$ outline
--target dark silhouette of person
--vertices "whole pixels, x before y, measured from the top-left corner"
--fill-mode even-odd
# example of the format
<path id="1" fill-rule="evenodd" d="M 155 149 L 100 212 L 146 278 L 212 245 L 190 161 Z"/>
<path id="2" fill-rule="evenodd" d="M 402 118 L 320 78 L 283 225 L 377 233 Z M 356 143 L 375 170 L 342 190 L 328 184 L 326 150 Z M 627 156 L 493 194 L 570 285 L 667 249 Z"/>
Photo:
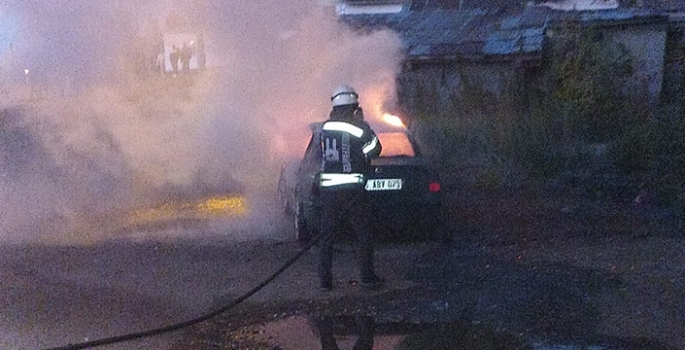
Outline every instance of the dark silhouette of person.
<path id="1" fill-rule="evenodd" d="M 375 324 L 372 317 L 359 315 L 355 317 L 355 322 L 358 338 L 353 347 L 353 350 L 373 350 L 375 328 Z M 315 321 L 321 342 L 322 350 L 340 350 L 335 339 L 334 325 L 335 325 L 334 319 L 324 317 Z"/>
<path id="2" fill-rule="evenodd" d="M 184 43 L 180 51 L 181 69 L 181 70 L 185 71 L 190 70 L 190 61 L 192 57 L 193 51 L 192 47 L 186 43 Z"/>
<path id="3" fill-rule="evenodd" d="M 180 53 L 178 48 L 174 45 L 169 55 L 169 57 L 173 73 L 177 73 L 178 71 L 178 64 Z"/>
<path id="4" fill-rule="evenodd" d="M 203 35 L 198 36 L 197 49 L 197 55 L 198 69 L 204 69 L 206 66 L 206 57 L 204 43 L 204 39 Z"/>

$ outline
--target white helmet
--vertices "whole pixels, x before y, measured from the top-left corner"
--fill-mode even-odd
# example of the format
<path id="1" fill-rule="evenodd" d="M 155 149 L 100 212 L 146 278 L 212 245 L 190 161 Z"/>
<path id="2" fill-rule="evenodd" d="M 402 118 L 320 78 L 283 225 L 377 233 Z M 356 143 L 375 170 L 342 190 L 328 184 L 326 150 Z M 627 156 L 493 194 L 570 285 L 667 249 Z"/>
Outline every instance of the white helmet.
<path id="1" fill-rule="evenodd" d="M 333 106 L 347 105 L 352 104 L 358 104 L 358 95 L 353 88 L 347 85 L 342 85 L 335 89 L 331 97 L 331 99 Z"/>

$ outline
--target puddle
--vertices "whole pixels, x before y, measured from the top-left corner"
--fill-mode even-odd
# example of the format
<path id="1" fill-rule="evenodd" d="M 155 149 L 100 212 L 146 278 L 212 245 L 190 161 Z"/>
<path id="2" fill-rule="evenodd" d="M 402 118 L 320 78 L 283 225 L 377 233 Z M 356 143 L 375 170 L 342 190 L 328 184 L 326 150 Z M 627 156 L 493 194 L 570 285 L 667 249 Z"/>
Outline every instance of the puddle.
<path id="1" fill-rule="evenodd" d="M 595 346 L 589 345 L 591 346 L 569 345 L 553 345 L 539 344 L 535 344 L 532 349 L 537 350 L 608 350 L 609 348 L 599 346 Z"/>
<path id="2" fill-rule="evenodd" d="M 498 332 L 478 324 L 465 323 L 425 324 L 414 324 L 402 322 L 378 321 L 369 316 L 325 317 L 294 316 L 244 328 L 231 335 L 230 340 L 235 343 L 255 349 L 277 349 L 281 350 L 302 349 L 342 350 L 346 349 L 363 350 L 417 350 L 446 349 L 469 349 L 473 350 L 488 349 L 565 350 L 588 349 L 595 350 L 612 350 L 612 347 L 598 346 L 585 343 L 581 345 L 567 344 L 553 344 L 546 342 L 532 340 L 523 336 L 504 332 Z"/>

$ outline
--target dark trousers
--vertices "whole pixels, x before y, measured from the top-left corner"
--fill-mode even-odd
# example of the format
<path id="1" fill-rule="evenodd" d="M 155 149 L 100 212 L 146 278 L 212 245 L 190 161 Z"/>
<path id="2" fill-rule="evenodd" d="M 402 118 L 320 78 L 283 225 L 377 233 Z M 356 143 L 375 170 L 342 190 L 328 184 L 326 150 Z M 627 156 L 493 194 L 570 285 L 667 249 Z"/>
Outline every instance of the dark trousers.
<path id="1" fill-rule="evenodd" d="M 370 228 L 368 205 L 365 190 L 361 189 L 327 190 L 322 190 L 320 194 L 322 208 L 321 213 L 321 229 L 322 239 L 320 243 L 320 248 L 318 270 L 319 278 L 322 283 L 330 283 L 332 279 L 333 246 L 336 235 L 342 234 L 342 227 L 353 230 L 356 235 L 357 251 L 357 261 L 362 281 L 370 281 L 374 279 L 374 253 L 372 232 Z"/>

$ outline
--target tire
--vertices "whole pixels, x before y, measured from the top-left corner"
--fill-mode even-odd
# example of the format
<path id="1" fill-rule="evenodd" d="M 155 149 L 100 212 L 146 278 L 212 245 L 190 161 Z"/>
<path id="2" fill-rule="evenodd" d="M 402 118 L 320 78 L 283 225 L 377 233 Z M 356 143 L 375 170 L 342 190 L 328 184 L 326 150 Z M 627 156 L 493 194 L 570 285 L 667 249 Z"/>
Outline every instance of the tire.
<path id="1" fill-rule="evenodd" d="M 281 174 L 281 178 L 279 178 L 278 189 L 277 188 L 278 199 L 281 205 L 281 209 L 283 213 L 287 214 L 291 214 L 293 211 L 291 204 L 289 199 L 288 192 L 285 188 L 283 176 Z"/>
<path id="2" fill-rule="evenodd" d="M 291 207 L 289 200 L 288 200 L 286 195 L 282 194 L 284 195 L 281 195 L 281 201 L 280 199 L 281 204 L 281 208 L 283 212 L 283 213 L 288 215 L 293 213 L 293 209 Z"/>
<path id="3" fill-rule="evenodd" d="M 294 215 L 294 222 L 295 238 L 298 242 L 307 243 L 311 238 L 311 230 L 307 221 L 306 216 L 305 209 L 301 202 L 298 202 L 295 208 Z"/>

